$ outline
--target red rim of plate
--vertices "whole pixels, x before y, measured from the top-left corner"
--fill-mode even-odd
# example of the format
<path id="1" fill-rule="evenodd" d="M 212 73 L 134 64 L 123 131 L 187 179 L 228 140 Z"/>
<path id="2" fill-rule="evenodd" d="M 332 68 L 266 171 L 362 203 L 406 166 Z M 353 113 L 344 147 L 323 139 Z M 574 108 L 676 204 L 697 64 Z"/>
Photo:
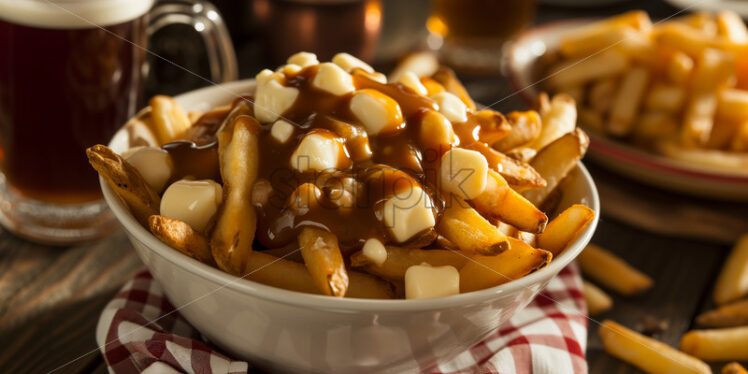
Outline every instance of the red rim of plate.
<path id="1" fill-rule="evenodd" d="M 606 139 L 601 139 L 597 136 L 591 136 L 590 148 L 593 152 L 637 166 L 660 172 L 692 178 L 724 183 L 743 184 L 748 184 L 748 177 L 739 176 L 715 172 L 692 169 L 673 164 L 670 160 L 655 154 L 650 154 L 633 148 L 625 144 Z M 512 88 L 527 105 L 531 105 L 534 100 L 533 93 L 537 90 L 532 86 L 533 82 L 523 82 L 515 63 L 515 56 L 517 49 L 525 45 L 530 38 L 540 34 L 546 33 L 548 29 L 554 29 L 564 25 L 575 24 L 580 24 L 594 19 L 588 18 L 578 18 L 567 20 L 550 22 L 531 28 L 520 35 L 514 42 L 509 50 L 507 64 L 509 81 Z"/>

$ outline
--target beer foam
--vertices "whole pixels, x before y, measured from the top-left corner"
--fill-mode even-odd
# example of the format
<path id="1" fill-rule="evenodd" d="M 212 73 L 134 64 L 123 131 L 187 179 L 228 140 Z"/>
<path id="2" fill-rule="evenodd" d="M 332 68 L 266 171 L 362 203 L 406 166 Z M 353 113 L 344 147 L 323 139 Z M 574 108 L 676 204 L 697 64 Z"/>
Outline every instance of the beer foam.
<path id="1" fill-rule="evenodd" d="M 120 24 L 134 19 L 146 13 L 152 6 L 155 0 L 0 0 L 0 19 L 10 23 L 41 28 L 64 29 L 83 29 Z"/>

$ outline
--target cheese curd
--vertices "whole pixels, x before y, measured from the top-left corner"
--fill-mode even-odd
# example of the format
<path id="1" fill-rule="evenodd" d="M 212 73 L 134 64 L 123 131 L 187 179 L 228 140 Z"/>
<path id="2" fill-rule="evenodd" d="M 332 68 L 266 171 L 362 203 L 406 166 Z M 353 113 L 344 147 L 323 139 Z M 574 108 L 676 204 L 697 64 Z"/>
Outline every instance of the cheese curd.
<path id="1" fill-rule="evenodd" d="M 454 266 L 445 266 L 433 267 L 426 264 L 409 267 L 406 271 L 405 276 L 405 289 L 406 299 L 420 299 L 442 297 L 459 294 L 459 272 Z"/>
<path id="2" fill-rule="evenodd" d="M 445 153 L 442 157 L 439 171 L 440 177 L 441 189 L 448 191 L 464 199 L 469 200 L 474 198 L 481 194 L 486 189 L 488 174 L 488 164 L 486 158 L 480 153 L 476 151 L 459 148 L 453 148 Z"/>
<path id="3" fill-rule="evenodd" d="M 139 147 L 123 156 L 127 161 L 138 170 L 150 187 L 157 193 L 161 192 L 172 175 L 174 167 L 171 157 L 168 152 L 160 148 L 154 147 Z"/>
<path id="4" fill-rule="evenodd" d="M 160 214 L 166 217 L 183 221 L 190 225 L 194 230 L 202 232 L 207 228 L 222 201 L 223 195 L 222 186 L 211 180 L 186 180 L 182 179 L 172 184 L 167 188 L 162 197 L 160 208 Z"/>

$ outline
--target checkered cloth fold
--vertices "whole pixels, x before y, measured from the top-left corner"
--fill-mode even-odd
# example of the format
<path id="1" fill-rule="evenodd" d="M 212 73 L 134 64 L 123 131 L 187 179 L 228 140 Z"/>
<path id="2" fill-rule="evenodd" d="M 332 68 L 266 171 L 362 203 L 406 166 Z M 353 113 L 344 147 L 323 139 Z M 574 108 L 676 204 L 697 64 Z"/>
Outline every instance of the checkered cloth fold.
<path id="1" fill-rule="evenodd" d="M 128 282 L 101 313 L 96 332 L 96 339 L 111 373 L 120 374 L 147 373 L 195 373 L 218 374 L 247 373 L 251 369 L 247 362 L 231 359 L 205 343 L 198 332 L 184 320 L 166 298 L 160 286 L 147 271 L 143 271 Z M 572 264 L 561 271 L 531 303 L 491 336 L 449 361 L 431 369 L 430 373 L 534 373 L 575 374 L 588 372 L 585 357 L 587 329 L 586 306 L 582 293 L 581 279 L 576 265 Z"/>

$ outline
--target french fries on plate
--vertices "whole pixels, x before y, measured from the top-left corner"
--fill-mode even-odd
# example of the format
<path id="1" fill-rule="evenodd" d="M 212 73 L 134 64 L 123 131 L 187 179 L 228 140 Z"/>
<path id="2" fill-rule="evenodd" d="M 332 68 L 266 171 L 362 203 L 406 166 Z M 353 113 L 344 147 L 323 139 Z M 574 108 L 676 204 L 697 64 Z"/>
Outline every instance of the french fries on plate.
<path id="1" fill-rule="evenodd" d="M 715 13 L 700 12 L 667 20 L 653 25 L 646 13 L 637 10 L 584 25 L 561 36 L 557 51 L 549 53 L 543 77 L 547 77 L 547 87 L 556 94 L 567 93 L 576 98 L 580 122 L 586 128 L 676 160 L 683 164 L 743 175 L 747 167 L 748 103 L 748 29 L 739 15 L 728 10 Z"/>

